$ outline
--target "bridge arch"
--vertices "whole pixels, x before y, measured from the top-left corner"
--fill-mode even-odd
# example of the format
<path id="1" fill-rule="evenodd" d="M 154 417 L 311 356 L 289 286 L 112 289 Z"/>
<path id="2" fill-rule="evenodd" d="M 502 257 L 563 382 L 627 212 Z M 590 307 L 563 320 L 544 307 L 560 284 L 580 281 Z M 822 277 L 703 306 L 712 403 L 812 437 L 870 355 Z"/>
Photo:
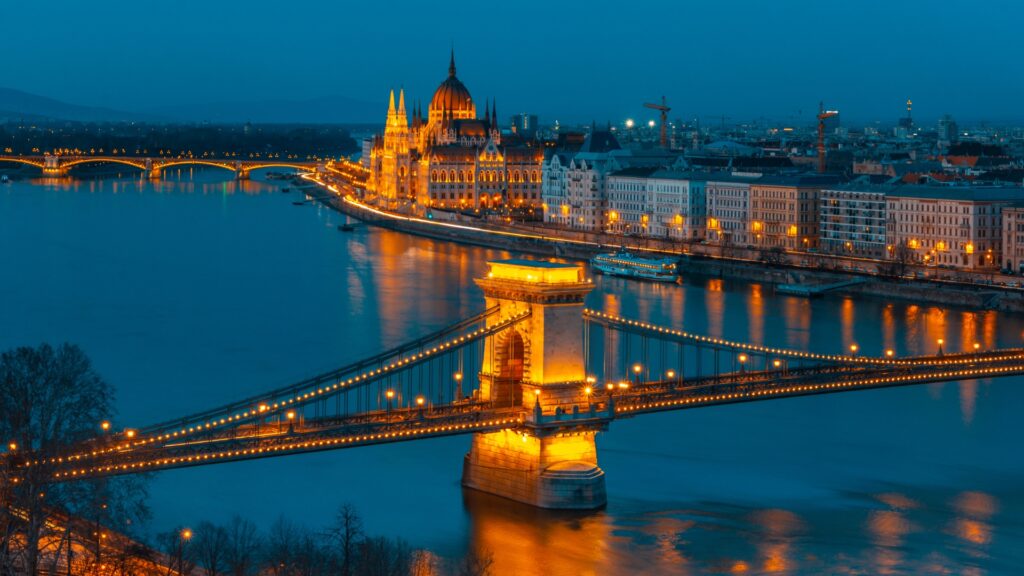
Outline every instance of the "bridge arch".
<path id="1" fill-rule="evenodd" d="M 14 156 L 0 156 L 0 162 L 7 162 L 33 166 L 43 169 L 45 166 L 44 161 L 40 160 L 31 159 Z"/>
<path id="2" fill-rule="evenodd" d="M 523 334 L 517 328 L 512 327 L 496 335 L 494 346 L 493 372 L 490 393 L 490 399 L 495 405 L 506 406 L 522 406 L 523 394 L 522 382 L 528 378 L 528 347 L 529 338 Z"/>
<path id="3" fill-rule="evenodd" d="M 100 157 L 96 158 L 83 158 L 66 161 L 60 164 L 61 169 L 65 169 L 80 165 L 94 163 L 112 163 L 130 166 L 142 170 L 146 170 L 146 166 L 144 162 L 115 158 L 109 158 Z"/>
<path id="4" fill-rule="evenodd" d="M 235 172 L 237 169 L 235 165 L 222 162 L 197 159 L 184 159 L 182 160 L 173 160 L 165 162 L 161 162 L 156 160 L 153 163 L 153 168 L 162 170 L 168 168 L 176 166 L 193 165 L 197 165 L 210 166 L 224 169 Z"/>
<path id="5" fill-rule="evenodd" d="M 269 162 L 267 163 L 257 163 L 251 164 L 243 163 L 242 169 L 248 171 L 270 168 L 291 168 L 296 170 L 305 171 L 311 170 L 312 166 L 283 162 Z M 402 171 L 406 170 L 403 166 Z"/>

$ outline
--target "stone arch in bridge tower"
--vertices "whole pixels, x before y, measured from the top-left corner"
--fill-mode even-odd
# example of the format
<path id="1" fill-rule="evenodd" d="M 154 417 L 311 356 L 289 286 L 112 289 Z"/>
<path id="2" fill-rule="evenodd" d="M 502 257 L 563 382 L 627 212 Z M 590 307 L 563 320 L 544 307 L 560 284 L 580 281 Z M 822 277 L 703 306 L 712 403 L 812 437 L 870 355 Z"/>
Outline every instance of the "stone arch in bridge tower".
<path id="1" fill-rule="evenodd" d="M 494 357 L 490 383 L 491 387 L 488 393 L 490 400 L 497 406 L 521 406 L 523 393 L 522 382 L 530 380 L 529 363 L 529 335 L 525 335 L 524 330 L 517 327 L 511 327 L 494 336 L 492 349 Z"/>
<path id="2" fill-rule="evenodd" d="M 583 344 L 583 299 L 593 288 L 579 265 L 515 259 L 491 262 L 488 276 L 475 280 L 484 292 L 487 309 L 498 309 L 486 319 L 489 327 L 521 316 L 521 321 L 485 339 L 478 401 L 489 403 L 496 409 L 509 408 L 522 415 L 522 426 L 474 435 L 473 445 L 464 462 L 462 485 L 540 507 L 563 509 L 594 509 L 606 502 L 604 472 L 598 467 L 595 436 L 606 422 L 597 417 L 585 392 L 586 380 Z"/>

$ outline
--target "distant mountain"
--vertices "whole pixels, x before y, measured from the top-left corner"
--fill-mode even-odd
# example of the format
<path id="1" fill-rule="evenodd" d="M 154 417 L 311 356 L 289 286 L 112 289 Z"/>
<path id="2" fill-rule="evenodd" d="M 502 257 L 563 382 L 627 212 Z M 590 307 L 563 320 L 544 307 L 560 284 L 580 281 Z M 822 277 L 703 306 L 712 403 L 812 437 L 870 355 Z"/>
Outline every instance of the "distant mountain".
<path id="1" fill-rule="evenodd" d="M 222 102 L 202 104 L 187 104 L 157 107 L 146 111 L 152 115 L 176 121 L 207 121 L 217 123 L 238 123 L 242 122 L 265 123 L 380 123 L 386 114 L 386 105 L 357 100 L 342 96 L 329 96 L 305 100 L 277 100 Z"/>
<path id="2" fill-rule="evenodd" d="M 387 110 L 383 103 L 373 103 L 340 96 L 333 96 L 302 100 L 276 100 L 224 102 L 170 105 L 131 112 L 106 108 L 77 105 L 13 89 L 0 87 L 0 119 L 61 120 L 88 122 L 101 121 L 187 122 L 239 123 L 245 122 L 264 123 L 380 123 Z"/>
<path id="3" fill-rule="evenodd" d="M 81 106 L 13 89 L 0 87 L 0 118 L 48 119 L 90 122 L 95 121 L 119 121 L 142 120 L 146 119 L 145 115 L 98 107 Z"/>

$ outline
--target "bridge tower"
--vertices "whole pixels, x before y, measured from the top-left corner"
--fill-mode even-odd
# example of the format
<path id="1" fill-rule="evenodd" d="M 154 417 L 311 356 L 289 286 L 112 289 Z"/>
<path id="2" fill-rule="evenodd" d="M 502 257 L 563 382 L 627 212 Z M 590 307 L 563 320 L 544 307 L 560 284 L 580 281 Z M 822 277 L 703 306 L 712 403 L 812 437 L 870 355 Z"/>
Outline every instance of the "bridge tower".
<path id="1" fill-rule="evenodd" d="M 465 458 L 462 485 L 543 508 L 566 509 L 594 509 L 606 504 L 604 472 L 597 465 L 595 434 L 607 426 L 608 417 L 595 413 L 588 396 L 584 358 L 582 309 L 584 297 L 594 286 L 584 278 L 580 265 L 526 260 L 491 261 L 488 275 L 475 281 L 484 291 L 487 309 L 499 308 L 486 322 L 490 326 L 528 311 L 530 315 L 518 324 L 487 339 L 480 379 L 480 400 L 491 402 L 495 407 L 522 407 L 527 416 L 522 428 L 474 435 L 471 449 Z"/>

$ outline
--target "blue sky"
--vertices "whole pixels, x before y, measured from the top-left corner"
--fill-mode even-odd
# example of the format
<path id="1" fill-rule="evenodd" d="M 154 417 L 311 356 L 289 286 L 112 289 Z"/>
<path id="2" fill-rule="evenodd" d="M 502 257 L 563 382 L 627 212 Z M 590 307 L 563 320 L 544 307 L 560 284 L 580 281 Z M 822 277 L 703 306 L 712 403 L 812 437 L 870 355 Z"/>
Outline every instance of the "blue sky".
<path id="1" fill-rule="evenodd" d="M 1024 3 L 1013 0 L 947 1 L 730 0 L 623 2 L 565 0 L 403 2 L 180 0 L 168 2 L 54 0 L 6 3 L 0 47 L 5 55 L 0 84 L 76 103 L 132 109 L 186 102 L 286 99 L 339 95 L 386 104 L 387 89 L 404 85 L 413 98 L 427 99 L 446 73 L 449 46 L 455 45 L 461 77 L 478 101 L 496 95 L 501 113 L 536 111 L 546 120 L 647 118 L 640 104 L 666 95 L 675 117 L 808 118 L 821 99 L 854 121 L 893 120 L 911 96 L 919 118 L 935 118 L 948 111 L 961 119 L 1022 119 L 1024 41 L 1020 40 Z"/>

